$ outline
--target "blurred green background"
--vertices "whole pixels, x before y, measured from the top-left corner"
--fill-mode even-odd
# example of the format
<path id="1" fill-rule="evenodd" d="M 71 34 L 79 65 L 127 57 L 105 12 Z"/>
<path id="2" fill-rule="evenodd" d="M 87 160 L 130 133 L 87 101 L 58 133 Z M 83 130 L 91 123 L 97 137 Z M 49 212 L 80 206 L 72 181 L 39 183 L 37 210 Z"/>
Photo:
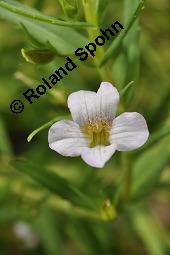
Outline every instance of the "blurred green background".
<path id="1" fill-rule="evenodd" d="M 83 89 L 96 91 L 102 79 L 100 75 L 102 71 L 96 68 L 91 60 L 87 63 L 80 63 L 77 69 L 72 72 L 45 95 L 31 105 L 25 102 L 25 108 L 22 114 L 14 114 L 10 111 L 9 104 L 15 99 L 21 99 L 21 95 L 29 88 L 35 88 L 40 82 L 42 77 L 46 77 L 65 62 L 65 56 L 58 52 L 56 58 L 48 64 L 43 65 L 27 63 L 21 54 L 21 48 L 32 48 L 31 35 L 38 41 L 40 47 L 48 48 L 48 44 L 42 45 L 41 37 L 50 41 L 42 31 L 38 33 L 34 26 L 38 21 L 32 19 L 29 32 L 21 26 L 14 24 L 17 14 L 3 9 L 0 2 L 0 150 L 0 255 L 20 255 L 24 254 L 37 255 L 100 255 L 142 255 L 146 254 L 157 255 L 170 255 L 170 114 L 170 56 L 169 43 L 170 35 L 169 22 L 170 4 L 169 0 L 148 0 L 135 23 L 117 49 L 111 55 L 104 68 L 107 66 L 113 83 L 121 91 L 129 82 L 134 81 L 122 97 L 119 112 L 123 110 L 140 112 L 146 118 L 151 135 L 149 141 L 140 149 L 130 152 L 117 152 L 102 170 L 93 169 L 85 164 L 80 158 L 70 158 L 63 157 L 48 148 L 47 135 L 48 129 L 39 132 L 29 144 L 26 139 L 32 131 L 54 118 L 70 114 L 67 105 L 67 96 L 74 91 Z M 106 28 L 117 19 L 126 27 L 136 7 L 140 1 L 134 0 L 108 0 L 94 1 L 89 2 L 99 2 L 98 10 L 89 9 L 89 13 L 97 14 L 99 28 Z M 71 22 L 80 21 L 85 21 L 82 1 L 32 0 L 19 2 L 36 9 L 47 15 Z M 86 38 L 87 42 L 91 41 L 87 32 L 88 28 L 56 26 L 50 27 L 43 25 L 46 30 L 53 30 L 53 34 L 63 37 L 74 50 L 79 47 L 79 40 L 73 39 L 73 29 Z M 126 189 L 126 167 L 131 169 L 128 191 Z M 104 48 L 103 56 L 112 43 L 110 40 Z M 126 191 L 129 192 L 129 196 L 126 200 Z M 69 49 L 64 55 L 68 56 Z"/>

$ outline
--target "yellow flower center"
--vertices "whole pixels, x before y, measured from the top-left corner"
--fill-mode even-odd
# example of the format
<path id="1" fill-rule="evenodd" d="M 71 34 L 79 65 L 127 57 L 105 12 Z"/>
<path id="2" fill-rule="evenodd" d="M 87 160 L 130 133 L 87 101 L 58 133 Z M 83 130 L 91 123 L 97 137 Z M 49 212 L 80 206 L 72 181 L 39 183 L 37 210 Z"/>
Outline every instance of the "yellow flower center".
<path id="1" fill-rule="evenodd" d="M 86 136 L 89 141 L 89 147 L 92 148 L 98 145 L 102 145 L 106 146 L 110 145 L 109 138 L 109 134 L 111 126 L 108 122 L 109 121 L 101 120 L 99 121 L 93 122 L 89 122 L 81 129 L 82 131 Z"/>

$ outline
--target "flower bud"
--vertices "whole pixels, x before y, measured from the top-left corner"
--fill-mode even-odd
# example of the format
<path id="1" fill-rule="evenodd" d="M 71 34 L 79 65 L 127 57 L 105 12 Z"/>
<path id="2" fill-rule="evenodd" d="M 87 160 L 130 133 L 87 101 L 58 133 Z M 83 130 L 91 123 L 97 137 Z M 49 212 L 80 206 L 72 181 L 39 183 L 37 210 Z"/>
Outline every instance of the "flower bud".
<path id="1" fill-rule="evenodd" d="M 28 62 L 34 64 L 46 64 L 52 61 L 56 57 L 56 53 L 54 51 L 47 49 L 32 49 L 22 48 L 21 51 L 23 58 Z"/>
<path id="2" fill-rule="evenodd" d="M 112 202 L 108 199 L 106 200 L 105 200 L 101 209 L 101 216 L 103 219 L 103 220 L 107 221 L 115 219 L 117 215 L 115 208 L 111 203 Z"/>

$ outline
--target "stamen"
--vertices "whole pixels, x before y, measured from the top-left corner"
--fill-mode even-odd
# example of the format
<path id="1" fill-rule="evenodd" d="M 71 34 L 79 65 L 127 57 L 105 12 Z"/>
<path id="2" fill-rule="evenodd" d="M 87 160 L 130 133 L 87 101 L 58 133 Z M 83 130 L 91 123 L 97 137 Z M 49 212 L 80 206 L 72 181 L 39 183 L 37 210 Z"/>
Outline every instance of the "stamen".
<path id="1" fill-rule="evenodd" d="M 89 141 L 89 147 L 92 148 L 98 145 L 103 145 L 105 146 L 110 145 L 109 138 L 109 134 L 111 126 L 109 122 L 106 120 L 97 120 L 93 122 L 89 121 L 82 129 L 82 131 L 86 136 Z"/>

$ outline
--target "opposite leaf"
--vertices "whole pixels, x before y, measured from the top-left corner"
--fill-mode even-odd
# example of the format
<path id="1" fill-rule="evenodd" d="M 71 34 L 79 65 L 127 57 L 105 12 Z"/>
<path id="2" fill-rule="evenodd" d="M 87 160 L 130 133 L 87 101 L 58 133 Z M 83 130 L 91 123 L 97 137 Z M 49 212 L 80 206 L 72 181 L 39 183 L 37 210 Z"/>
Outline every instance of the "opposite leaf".
<path id="1" fill-rule="evenodd" d="M 56 25 L 52 22 L 42 22 L 42 20 L 36 19 L 37 11 L 28 7 L 13 1 L 9 1 L 5 2 L 0 0 L 0 17 L 1 17 L 14 23 L 25 28 L 25 29 L 30 36 L 28 37 L 34 38 L 34 42 L 38 43 L 41 45 L 47 45 L 47 40 L 51 46 L 55 49 L 57 53 L 64 55 L 70 55 L 70 53 L 74 52 L 76 48 L 83 46 L 87 44 L 87 39 L 82 35 L 76 31 L 71 27 Z M 25 12 L 32 16 L 25 15 Z M 45 14 L 42 16 L 46 18 Z"/>

